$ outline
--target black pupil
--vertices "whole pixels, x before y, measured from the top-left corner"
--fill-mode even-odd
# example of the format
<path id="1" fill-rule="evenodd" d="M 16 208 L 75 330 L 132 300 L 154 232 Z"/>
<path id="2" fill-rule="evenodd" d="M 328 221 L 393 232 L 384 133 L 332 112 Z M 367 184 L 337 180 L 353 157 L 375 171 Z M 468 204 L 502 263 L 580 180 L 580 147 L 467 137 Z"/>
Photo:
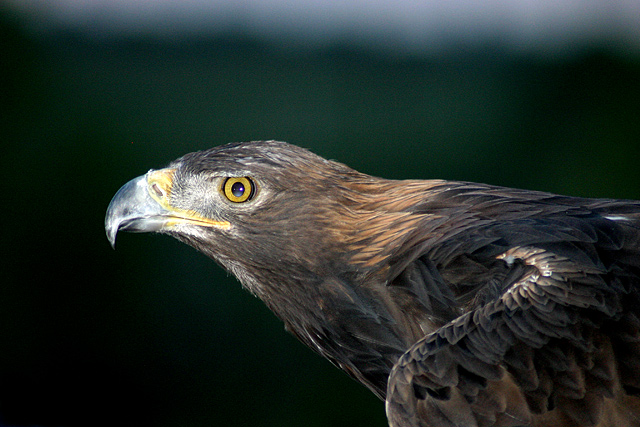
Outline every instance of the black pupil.
<path id="1" fill-rule="evenodd" d="M 231 188 L 231 192 L 234 196 L 239 198 L 243 196 L 245 192 L 245 187 L 243 183 L 239 182 L 236 182 L 232 184 Z"/>

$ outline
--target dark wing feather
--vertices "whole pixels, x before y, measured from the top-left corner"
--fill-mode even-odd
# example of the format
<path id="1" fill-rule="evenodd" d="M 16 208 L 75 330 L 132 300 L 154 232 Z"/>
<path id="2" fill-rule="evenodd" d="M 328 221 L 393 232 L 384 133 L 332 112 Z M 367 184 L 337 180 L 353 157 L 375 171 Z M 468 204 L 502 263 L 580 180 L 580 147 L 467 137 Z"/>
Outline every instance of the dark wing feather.
<path id="1" fill-rule="evenodd" d="M 389 378 L 387 393 L 387 411 L 391 426 L 491 426 L 568 425 L 640 425 L 638 406 L 633 410 L 615 411 L 635 402 L 624 396 L 640 391 L 640 299 L 638 287 L 640 280 L 639 230 L 633 221 L 613 221 L 591 213 L 577 215 L 501 222 L 476 231 L 489 244 L 464 250 L 473 239 L 463 233 L 447 245 L 458 247 L 458 254 L 438 259 L 439 273 L 449 285 L 457 289 L 464 313 L 414 344 L 396 363 Z M 425 253 L 413 263 L 432 262 L 433 254 Z M 464 286 L 470 287 L 465 301 Z"/>

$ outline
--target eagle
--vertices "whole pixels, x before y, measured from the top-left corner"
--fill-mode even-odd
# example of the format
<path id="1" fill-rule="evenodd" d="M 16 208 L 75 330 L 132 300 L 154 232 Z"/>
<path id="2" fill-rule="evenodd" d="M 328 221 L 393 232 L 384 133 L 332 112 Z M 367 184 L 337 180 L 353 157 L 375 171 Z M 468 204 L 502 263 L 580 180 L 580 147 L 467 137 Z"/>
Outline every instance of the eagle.
<path id="1" fill-rule="evenodd" d="M 569 197 L 550 193 L 447 180 L 392 180 L 373 177 L 285 142 L 257 141 L 230 144 L 184 155 L 161 169 L 151 170 L 121 187 L 108 206 L 105 222 L 106 234 L 113 247 L 118 231 L 155 232 L 170 235 L 212 258 L 266 304 L 295 337 L 353 377 L 385 402 L 390 427 L 513 426 L 640 426 L 640 201 Z"/>

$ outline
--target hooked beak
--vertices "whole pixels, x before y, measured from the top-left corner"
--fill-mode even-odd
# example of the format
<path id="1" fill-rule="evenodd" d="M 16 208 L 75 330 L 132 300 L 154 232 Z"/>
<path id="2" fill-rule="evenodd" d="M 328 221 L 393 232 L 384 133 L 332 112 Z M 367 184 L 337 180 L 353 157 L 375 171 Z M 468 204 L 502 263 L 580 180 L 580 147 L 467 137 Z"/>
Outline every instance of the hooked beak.
<path id="1" fill-rule="evenodd" d="M 227 229 L 231 226 L 228 221 L 217 221 L 207 218 L 192 210 L 186 210 L 173 207 L 170 202 L 170 197 L 175 169 L 163 169 L 159 170 L 151 170 L 146 174 L 130 181 L 120 188 L 111 201 L 107 209 L 105 220 L 105 231 L 111 246 L 115 248 L 115 242 L 118 231 L 141 232 L 160 232 L 186 225 L 195 225 L 203 227 L 213 227 Z"/>
<path id="2" fill-rule="evenodd" d="M 151 196 L 147 179 L 148 175 L 154 171 L 149 172 L 130 181 L 120 188 L 111 201 L 107 209 L 105 220 L 105 230 L 111 246 L 115 248 L 116 234 L 121 230 L 133 232 L 157 232 L 162 230 L 169 218 L 169 211 L 166 209 Z"/>

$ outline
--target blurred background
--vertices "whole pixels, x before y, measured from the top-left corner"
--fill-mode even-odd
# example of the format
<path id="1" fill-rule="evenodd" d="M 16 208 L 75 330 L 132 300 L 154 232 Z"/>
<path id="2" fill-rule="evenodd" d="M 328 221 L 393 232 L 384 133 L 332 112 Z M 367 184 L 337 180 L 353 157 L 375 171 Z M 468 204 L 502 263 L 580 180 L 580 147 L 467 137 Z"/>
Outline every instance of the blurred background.
<path id="1" fill-rule="evenodd" d="M 122 183 L 188 152 L 234 141 L 276 138 L 303 146 L 370 174 L 392 178 L 441 178 L 474 181 L 581 196 L 640 199 L 640 1 L 567 0 L 453 1 L 379 0 L 345 2 L 268 0 L 0 0 L 0 118 L 2 206 L 0 312 L 0 426 L 89 426 L 112 425 L 190 426 L 386 426 L 384 407 L 373 395 L 291 337 L 267 309 L 210 260 L 165 236 L 121 234 L 114 252 L 104 236 L 103 217 L 110 199 Z"/>

